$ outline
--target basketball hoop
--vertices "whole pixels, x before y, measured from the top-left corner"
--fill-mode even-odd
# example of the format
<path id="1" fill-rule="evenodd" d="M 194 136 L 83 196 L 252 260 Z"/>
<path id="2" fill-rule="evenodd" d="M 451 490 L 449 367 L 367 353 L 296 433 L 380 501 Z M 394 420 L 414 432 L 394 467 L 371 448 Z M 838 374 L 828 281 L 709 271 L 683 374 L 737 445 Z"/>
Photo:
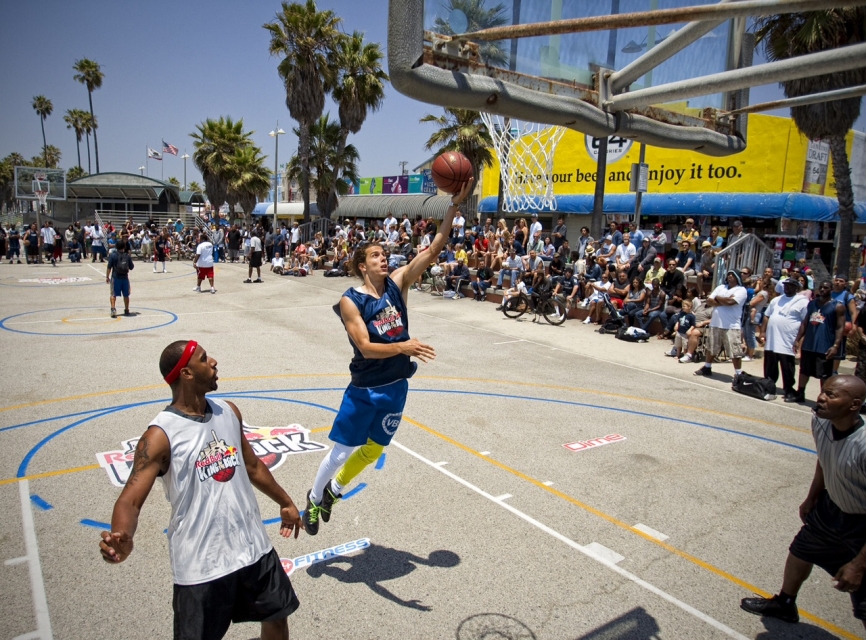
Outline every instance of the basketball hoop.
<path id="1" fill-rule="evenodd" d="M 491 136 L 500 164 L 500 171 L 503 187 L 502 210 L 511 213 L 528 210 L 556 210 L 557 206 L 553 191 L 553 156 L 557 145 L 565 131 L 564 127 L 533 123 L 482 112 L 481 116 Z"/>
<path id="2" fill-rule="evenodd" d="M 33 192 L 40 205 L 40 211 L 47 211 L 46 204 L 50 188 L 47 175 L 45 173 L 37 172 L 33 174 L 32 187 L 33 185 Z"/>
<path id="3" fill-rule="evenodd" d="M 46 206 L 47 199 L 49 192 L 46 188 L 46 190 L 39 189 L 34 191 L 34 193 L 40 205 L 40 211 L 47 211 Z"/>

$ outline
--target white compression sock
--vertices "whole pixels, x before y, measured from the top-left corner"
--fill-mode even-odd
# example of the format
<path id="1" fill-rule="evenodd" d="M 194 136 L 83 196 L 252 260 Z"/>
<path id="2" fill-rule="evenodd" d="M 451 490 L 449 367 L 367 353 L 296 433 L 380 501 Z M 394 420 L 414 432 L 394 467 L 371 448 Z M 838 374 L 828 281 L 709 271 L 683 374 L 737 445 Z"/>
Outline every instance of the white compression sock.
<path id="1" fill-rule="evenodd" d="M 310 494 L 310 498 L 314 504 L 320 504 L 325 486 L 335 476 L 337 471 L 343 464 L 355 448 L 334 442 L 332 442 L 332 448 L 328 455 L 323 459 L 318 471 Z"/>

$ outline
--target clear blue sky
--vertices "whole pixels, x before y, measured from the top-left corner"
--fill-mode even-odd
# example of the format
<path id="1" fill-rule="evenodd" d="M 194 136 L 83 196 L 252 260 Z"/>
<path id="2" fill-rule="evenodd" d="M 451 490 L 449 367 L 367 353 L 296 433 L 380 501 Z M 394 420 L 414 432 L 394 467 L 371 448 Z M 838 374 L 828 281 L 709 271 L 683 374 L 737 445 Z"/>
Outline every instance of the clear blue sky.
<path id="1" fill-rule="evenodd" d="M 289 133 L 280 139 L 280 163 L 285 162 L 298 144 L 290 129 L 295 125 L 284 104 L 284 89 L 276 71 L 278 61 L 267 54 L 268 38 L 261 25 L 272 20 L 280 5 L 277 0 L 242 2 L 227 0 L 172 2 L 157 0 L 133 3 L 123 0 L 80 0 L 76 2 L 49 0 L 39 3 L 20 2 L 8 7 L 0 24 L 0 83 L 3 97 L 0 101 L 0 158 L 15 150 L 28 158 L 41 152 L 40 121 L 31 106 L 33 96 L 43 94 L 53 102 L 54 112 L 46 122 L 47 142 L 61 148 L 65 169 L 76 164 L 75 136 L 62 120 L 67 108 L 88 108 L 86 88 L 73 80 L 72 64 L 84 56 L 98 61 L 105 75 L 103 87 L 94 93 L 94 109 L 99 121 L 100 169 L 137 173 L 145 161 L 145 146 L 160 150 L 162 139 L 192 154 L 190 134 L 203 119 L 225 115 L 244 120 L 245 128 L 255 130 L 254 139 L 273 164 L 274 143 L 268 135 L 277 121 Z M 408 161 L 410 170 L 431 155 L 422 146 L 434 129 L 417 121 L 427 113 L 441 114 L 441 108 L 407 99 L 388 85 L 383 109 L 369 116 L 361 132 L 349 139 L 359 150 L 361 176 L 398 175 L 400 160 Z M 359 30 L 386 50 L 387 0 L 320 0 L 317 6 L 334 10 L 342 18 L 345 31 Z M 165 178 L 174 176 L 183 181 L 183 161 L 168 155 L 164 163 Z M 751 102 L 782 98 L 780 89 L 774 86 L 753 89 Z M 188 181 L 201 179 L 191 160 L 187 162 Z M 149 161 L 150 175 L 160 177 L 160 162 Z M 861 116 L 856 128 L 866 130 L 866 116 Z M 82 164 L 86 167 L 85 149 L 82 144 Z M 337 117 L 336 107 L 329 106 L 333 118 Z"/>

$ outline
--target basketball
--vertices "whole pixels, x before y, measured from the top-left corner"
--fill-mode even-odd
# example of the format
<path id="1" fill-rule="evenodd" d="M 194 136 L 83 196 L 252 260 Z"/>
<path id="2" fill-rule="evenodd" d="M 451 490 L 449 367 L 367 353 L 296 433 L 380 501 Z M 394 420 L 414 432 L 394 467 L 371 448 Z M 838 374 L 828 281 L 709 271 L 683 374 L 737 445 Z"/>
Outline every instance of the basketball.
<path id="1" fill-rule="evenodd" d="M 449 151 L 441 154 L 434 160 L 431 170 L 433 180 L 438 188 L 450 194 L 458 193 L 466 181 L 473 177 L 472 167 L 470 162 L 462 153 Z"/>

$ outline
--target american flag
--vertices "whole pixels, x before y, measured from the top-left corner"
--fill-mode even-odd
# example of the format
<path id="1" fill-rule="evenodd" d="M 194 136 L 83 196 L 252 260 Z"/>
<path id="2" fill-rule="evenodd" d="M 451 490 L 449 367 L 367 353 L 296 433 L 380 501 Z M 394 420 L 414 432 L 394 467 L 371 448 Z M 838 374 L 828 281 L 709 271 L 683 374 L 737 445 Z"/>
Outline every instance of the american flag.
<path id="1" fill-rule="evenodd" d="M 162 140 L 162 152 L 176 156 L 178 155 L 178 148 Z"/>
<path id="2" fill-rule="evenodd" d="M 148 147 L 147 151 L 147 155 L 148 159 L 152 159 L 162 161 L 162 154 L 161 154 L 157 151 Z"/>

